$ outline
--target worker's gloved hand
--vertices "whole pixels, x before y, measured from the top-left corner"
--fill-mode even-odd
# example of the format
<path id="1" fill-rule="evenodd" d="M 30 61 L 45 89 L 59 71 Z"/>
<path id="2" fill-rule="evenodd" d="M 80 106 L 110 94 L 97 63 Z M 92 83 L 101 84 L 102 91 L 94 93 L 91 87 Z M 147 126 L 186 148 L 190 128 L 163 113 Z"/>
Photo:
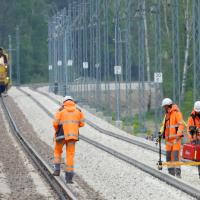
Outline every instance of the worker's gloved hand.
<path id="1" fill-rule="evenodd" d="M 162 133 L 160 132 L 158 132 L 158 137 L 161 137 L 162 135 Z"/>
<path id="2" fill-rule="evenodd" d="M 192 132 L 195 132 L 197 128 L 195 127 L 197 126 L 189 126 L 189 130 Z"/>
<path id="3" fill-rule="evenodd" d="M 165 134 L 163 132 L 159 132 L 159 138 L 161 139 L 165 139 Z"/>
<path id="4" fill-rule="evenodd" d="M 189 129 L 190 132 L 189 132 L 192 136 L 196 133 L 197 129 L 196 126 L 190 126 Z"/>
<path id="5" fill-rule="evenodd" d="M 180 134 L 176 136 L 179 136 L 176 138 L 176 142 L 180 142 L 183 136 L 184 138 L 184 135 L 182 134 Z"/>

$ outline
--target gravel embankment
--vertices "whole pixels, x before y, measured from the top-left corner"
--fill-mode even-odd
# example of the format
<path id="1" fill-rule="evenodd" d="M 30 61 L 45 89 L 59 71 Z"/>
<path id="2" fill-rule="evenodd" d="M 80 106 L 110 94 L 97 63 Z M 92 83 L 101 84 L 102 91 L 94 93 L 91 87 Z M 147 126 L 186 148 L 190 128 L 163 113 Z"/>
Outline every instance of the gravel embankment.
<path id="1" fill-rule="evenodd" d="M 5 173 L 3 172 L 4 168 L 3 169 L 3 165 L 0 161 L 0 199 L 8 199 L 11 193 L 10 187 L 9 187 L 7 179 Z"/>
<path id="2" fill-rule="evenodd" d="M 44 200 L 48 199 L 50 200 L 56 199 L 56 197 L 51 190 L 51 189 L 38 173 L 37 169 L 35 169 L 23 151 L 18 143 L 15 139 L 10 131 L 4 115 L 2 110 L 0 107 L 0 122 L 1 126 L 0 133 L 0 150 L 1 154 L 0 159 L 0 199 L 10 199 L 15 200 L 13 199 L 23 200 L 27 199 L 34 200 L 39 199 Z"/>
<path id="3" fill-rule="evenodd" d="M 89 112 L 85 109 L 82 107 L 81 109 L 84 113 L 87 119 L 91 121 L 99 126 L 103 125 L 102 126 L 102 128 L 103 128 L 110 131 L 114 132 L 116 134 L 120 134 L 118 135 L 124 136 L 128 138 L 133 139 L 137 141 L 142 142 L 144 143 L 152 146 L 155 147 L 155 143 L 153 141 L 147 140 L 146 140 L 143 138 L 132 135 L 118 128 L 110 123 L 109 123 L 103 119 L 102 119 L 95 115 Z M 56 99 L 62 102 L 63 97 L 61 96 L 56 95 L 53 93 L 49 93 L 48 91 L 48 87 L 40 87 L 42 88 L 38 88 L 38 92 L 39 91 L 46 93 Z M 50 108 L 53 112 L 54 105 L 52 108 Z M 165 149 L 164 146 L 162 147 L 163 151 Z M 27 87 L 26 89 L 28 89 Z M 158 146 L 157 147 L 158 149 Z"/>
<path id="4" fill-rule="evenodd" d="M 100 133 L 96 130 L 90 126 L 86 126 L 87 130 L 89 131 L 82 132 L 82 135 L 96 141 L 97 142 L 101 141 L 100 142 L 106 146 L 116 150 L 119 152 L 124 154 L 135 159 L 148 165 L 156 169 L 157 167 L 156 163 L 158 162 L 158 153 L 153 152 L 142 148 L 137 146 L 108 136 Z M 114 132 L 115 133 L 123 135 L 129 138 L 131 138 L 139 140 L 147 144 L 153 145 L 153 142 L 145 140 L 146 139 L 136 137 L 126 133 L 117 128 L 101 119 L 93 115 L 88 112 L 86 112 L 86 118 L 103 128 Z M 200 187 L 200 183 L 198 173 L 198 171 L 196 167 L 182 166 L 182 180 L 183 180 L 198 187 Z M 31 92 L 31 93 L 42 104 L 49 110 L 52 112 L 54 111 L 53 109 L 55 105 L 54 102 L 48 102 L 52 104 L 51 105 L 52 109 L 43 102 L 49 101 L 49 99 L 44 96 L 33 91 L 28 88 L 23 88 L 27 92 Z M 162 170 L 166 173 L 167 173 L 167 169 L 166 167 Z M 162 160 L 164 161 L 166 157 L 162 156 Z M 51 94 L 55 98 L 57 97 L 53 94 Z M 45 92 L 44 88 L 40 90 L 42 90 Z M 60 100 L 63 98 L 59 96 Z M 155 148 L 155 143 L 154 146 Z"/>
<path id="5" fill-rule="evenodd" d="M 193 199 L 193 198 L 178 190 L 141 171 L 130 165 L 113 157 L 106 153 L 82 141 L 77 142 L 76 163 L 76 173 L 84 179 L 94 190 L 99 192 L 105 199 L 152 199 L 167 199 L 171 198 L 176 199 Z M 47 144 L 52 140 L 52 120 L 37 106 L 29 98 L 18 91 L 13 87 L 9 92 L 9 94 L 14 100 L 22 111 L 38 136 Z M 95 132 L 87 126 L 81 129 L 81 134 L 87 135 L 91 134 L 88 132 Z M 45 105 L 50 108 L 52 107 L 52 103 L 50 103 L 46 98 Z M 45 97 L 38 96 L 38 100 L 40 100 Z M 110 139 L 110 143 L 112 143 L 112 139 Z M 120 146 L 119 149 L 123 147 L 123 145 Z M 44 141 L 44 136 L 46 138 Z"/>
<path id="6" fill-rule="evenodd" d="M 33 102 L 29 102 L 25 100 L 22 104 L 19 102 L 23 111 L 30 110 L 32 111 L 25 114 L 21 111 L 17 105 L 9 95 L 6 99 L 6 103 L 21 133 L 32 146 L 44 160 L 52 166 L 53 160 L 53 130 L 51 125 L 52 119 L 47 116 L 38 106 L 34 105 Z M 98 192 L 94 191 L 80 176 L 76 175 L 75 178 L 75 183 L 73 186 L 69 186 L 72 190 L 77 196 L 80 200 L 85 199 L 93 199 L 97 200 L 99 199 L 103 199 Z M 29 98 L 20 95 L 15 99 L 20 101 L 18 97 L 30 100 Z M 30 120 L 27 119 L 26 114 L 32 119 Z M 38 127 L 34 130 L 35 125 Z M 46 123 L 48 120 L 48 126 Z M 33 125 L 32 127 L 31 122 Z"/>

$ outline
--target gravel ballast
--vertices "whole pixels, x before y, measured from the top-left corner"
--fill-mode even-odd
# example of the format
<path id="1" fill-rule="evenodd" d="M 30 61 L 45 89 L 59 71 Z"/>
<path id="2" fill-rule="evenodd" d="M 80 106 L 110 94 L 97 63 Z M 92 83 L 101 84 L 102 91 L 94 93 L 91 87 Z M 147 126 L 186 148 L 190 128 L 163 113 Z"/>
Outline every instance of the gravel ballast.
<path id="1" fill-rule="evenodd" d="M 135 159 L 156 169 L 157 169 L 157 165 L 156 164 L 158 161 L 158 153 L 153 152 L 142 148 L 137 146 L 106 135 L 100 133 L 96 130 L 90 126 L 86 125 L 87 131 L 81 133 L 86 137 L 88 137 L 93 140 L 97 142 L 101 141 L 105 146 L 112 148 L 123 154 Z M 155 147 L 155 145 L 152 141 L 148 141 L 142 138 L 139 138 L 126 133 L 118 128 L 108 123 L 101 119 L 86 111 L 82 111 L 86 113 L 86 117 L 91 121 L 97 125 L 115 133 L 120 134 L 124 136 L 129 138 L 138 140 L 139 141 Z M 182 180 L 183 180 L 197 187 L 200 187 L 200 184 L 197 167 L 182 166 Z M 45 106 L 44 102 L 50 99 L 47 98 L 45 100 L 45 96 L 41 97 L 41 95 L 36 92 L 32 91 L 28 88 L 24 88 L 25 91 L 29 92 L 33 95 Z M 168 168 L 164 167 L 163 172 L 167 173 L 167 169 Z M 46 105 L 46 109 L 50 110 L 52 112 L 54 111 L 47 106 Z M 162 160 L 164 161 L 166 156 L 162 156 Z M 56 95 L 49 93 L 55 98 L 56 98 Z M 45 92 L 45 88 L 44 88 L 39 89 L 44 91 L 42 92 Z M 54 108 L 54 103 L 50 102 L 52 103 L 52 108 Z M 61 99 L 62 101 L 62 97 L 58 97 Z"/>
<path id="2" fill-rule="evenodd" d="M 45 183 L 31 163 L 27 158 L 22 149 L 10 131 L 6 120 L 4 116 L 1 107 L 0 109 L 0 122 L 1 126 L 0 133 L 0 150 L 1 154 L 0 159 L 0 170 L 3 175 L 0 176 L 5 178 L 3 183 L 2 181 L 0 185 L 6 182 L 6 185 L 4 184 L 5 189 L 3 191 L 7 195 L 2 194 L 2 199 L 16 199 L 20 200 L 25 199 L 35 200 L 38 199 L 45 200 L 47 199 L 52 200 L 56 198 L 51 191 L 50 187 Z M 0 192 L 1 192 L 1 187 Z"/>
<path id="3" fill-rule="evenodd" d="M 7 181 L 5 173 L 3 172 L 4 168 L 3 170 L 3 165 L 4 164 L 0 163 L 0 199 L 8 199 L 10 194 L 11 194 L 11 191 L 9 186 L 8 185 L 8 181 Z"/>
<path id="4" fill-rule="evenodd" d="M 12 99 L 8 96 L 6 99 L 6 103 L 19 129 L 23 136 L 31 145 L 44 160 L 52 166 L 53 160 L 53 132 L 50 128 L 49 133 L 48 135 L 47 131 L 40 129 L 40 131 L 34 131 L 33 127 L 29 122 L 26 117 L 21 111 Z M 99 193 L 93 190 L 80 176 L 76 175 L 75 178 L 75 184 L 73 184 L 73 186 L 68 185 L 76 195 L 78 199 L 82 200 L 83 199 L 96 199 L 94 200 L 103 199 L 104 198 L 99 195 Z M 35 114 L 38 114 L 37 119 L 38 121 L 38 117 L 40 119 L 42 124 L 43 118 L 44 116 L 42 115 L 41 110 L 37 110 L 38 106 L 33 106 L 32 109 L 33 109 Z M 25 109 L 31 105 L 27 104 L 23 106 Z M 33 115 L 30 111 L 30 116 L 36 117 Z M 44 134 L 43 135 L 42 139 L 40 139 L 41 134 Z M 45 141 L 44 139 L 46 135 L 47 136 Z M 30 100 L 29 98 L 26 99 Z M 50 117 L 49 120 L 51 121 Z"/>
<path id="5" fill-rule="evenodd" d="M 159 199 L 166 199 L 170 198 L 177 199 L 193 199 L 193 198 L 182 192 L 170 186 L 147 174 L 124 162 L 119 160 L 100 150 L 82 141 L 78 141 L 76 149 L 76 173 L 86 181 L 88 185 L 98 192 L 106 199 L 152 199 L 150 198 Z M 52 121 L 39 107 L 34 104 L 32 100 L 17 90 L 13 87 L 9 92 L 9 94 L 17 104 L 22 111 L 29 122 L 33 127 L 34 131 L 37 135 L 43 141 L 47 144 L 52 144 Z M 81 129 L 81 134 L 86 136 L 93 133 L 95 131 L 87 127 Z M 45 103 L 46 107 L 53 108 L 52 104 L 46 98 Z M 38 95 L 36 100 L 41 100 L 43 98 Z M 102 140 L 102 138 L 98 138 L 98 140 Z M 112 139 L 110 139 L 110 143 L 112 143 Z M 130 151 L 136 151 L 131 149 Z M 120 147 L 123 148 L 123 145 Z"/>

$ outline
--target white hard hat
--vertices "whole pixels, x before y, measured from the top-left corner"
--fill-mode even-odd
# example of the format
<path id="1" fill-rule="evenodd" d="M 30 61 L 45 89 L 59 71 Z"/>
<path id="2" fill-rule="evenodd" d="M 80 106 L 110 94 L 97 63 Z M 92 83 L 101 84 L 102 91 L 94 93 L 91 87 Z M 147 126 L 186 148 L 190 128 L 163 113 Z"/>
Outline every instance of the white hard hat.
<path id="1" fill-rule="evenodd" d="M 194 111 L 196 112 L 200 112 L 200 101 L 196 101 L 194 104 Z"/>
<path id="2" fill-rule="evenodd" d="M 70 96 L 65 96 L 63 100 L 63 103 L 68 100 L 70 100 L 74 101 L 72 97 Z"/>
<path id="3" fill-rule="evenodd" d="M 162 108 L 164 106 L 173 104 L 173 101 L 169 98 L 164 98 L 162 101 L 162 106 L 161 104 Z"/>

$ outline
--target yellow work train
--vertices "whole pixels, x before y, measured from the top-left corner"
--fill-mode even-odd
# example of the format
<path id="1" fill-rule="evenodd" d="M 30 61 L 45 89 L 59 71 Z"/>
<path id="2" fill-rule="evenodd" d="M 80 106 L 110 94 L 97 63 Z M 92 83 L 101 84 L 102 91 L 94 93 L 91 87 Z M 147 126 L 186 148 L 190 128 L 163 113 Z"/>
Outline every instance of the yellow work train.
<path id="1" fill-rule="evenodd" d="M 8 67 L 5 65 L 0 65 L 0 94 L 6 91 L 7 91 L 10 81 L 8 74 Z"/>

